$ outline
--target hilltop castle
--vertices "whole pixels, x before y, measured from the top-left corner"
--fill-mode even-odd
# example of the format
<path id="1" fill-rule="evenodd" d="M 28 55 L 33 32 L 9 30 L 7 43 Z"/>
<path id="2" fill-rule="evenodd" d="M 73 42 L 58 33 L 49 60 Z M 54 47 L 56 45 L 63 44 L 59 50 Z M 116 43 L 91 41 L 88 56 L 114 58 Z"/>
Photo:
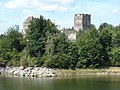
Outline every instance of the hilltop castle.
<path id="1" fill-rule="evenodd" d="M 65 29 L 60 31 L 66 34 L 65 35 L 69 38 L 68 39 L 73 41 L 76 40 L 76 33 L 80 31 L 78 30 L 88 30 L 86 31 L 90 30 L 91 20 L 91 15 L 89 14 L 75 14 L 74 17 L 74 27 L 72 28 Z M 33 16 L 29 16 L 25 21 L 23 24 L 23 31 L 24 29 L 23 34 L 25 35 L 26 34 L 26 30 L 28 27 L 30 23 L 30 21 L 34 19 L 34 17 Z"/>
<path id="2" fill-rule="evenodd" d="M 91 21 L 91 15 L 89 14 L 75 14 L 74 19 L 74 30 L 78 32 L 80 29 L 83 30 L 81 29 L 88 30 L 90 29 Z"/>
<path id="3" fill-rule="evenodd" d="M 64 34 L 65 32 L 65 34 L 68 38 L 68 39 L 72 41 L 76 40 L 76 33 L 80 31 L 78 30 L 85 30 L 89 31 L 90 30 L 91 20 L 91 15 L 89 14 L 75 14 L 74 17 L 74 27 L 73 28 L 69 28 L 62 31 Z"/>

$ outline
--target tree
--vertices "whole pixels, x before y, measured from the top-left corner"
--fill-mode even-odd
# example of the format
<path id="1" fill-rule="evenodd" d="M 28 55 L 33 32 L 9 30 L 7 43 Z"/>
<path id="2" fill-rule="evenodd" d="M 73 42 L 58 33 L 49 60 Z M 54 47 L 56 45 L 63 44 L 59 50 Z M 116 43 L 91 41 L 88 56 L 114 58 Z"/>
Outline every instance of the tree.
<path id="1" fill-rule="evenodd" d="M 114 66 L 120 66 L 120 27 L 118 26 L 116 26 L 114 32 L 112 36 L 112 44 L 110 56 L 111 61 L 111 65 Z"/>
<path id="2" fill-rule="evenodd" d="M 35 18 L 32 22 L 31 20 L 31 23 L 27 31 L 28 31 L 27 34 L 27 42 L 28 40 L 27 44 L 27 48 L 28 52 L 30 55 L 31 56 L 33 56 L 34 57 L 43 55 L 45 51 L 43 48 L 45 48 L 45 45 L 43 41 L 44 41 L 44 38 L 43 38 L 45 34 L 46 33 L 43 33 L 44 28 L 45 24 L 45 21 L 41 15 L 40 20 L 39 18 Z"/>
<path id="3" fill-rule="evenodd" d="M 94 24 L 91 24 L 90 26 L 90 30 L 96 30 L 96 28 Z"/>
<path id="4" fill-rule="evenodd" d="M 58 34 L 59 34 L 59 33 L 58 29 L 57 29 L 55 24 L 50 21 L 50 19 L 46 20 L 43 16 L 40 16 L 40 18 L 35 18 L 29 23 L 31 23 L 28 28 L 27 33 L 27 47 L 28 55 L 30 55 L 30 58 L 34 58 L 35 59 L 31 59 L 34 64 L 34 65 L 37 64 L 38 66 L 42 66 L 40 65 L 44 64 L 45 60 L 48 59 L 48 56 L 52 55 L 51 47 L 54 47 L 50 45 L 54 44 L 52 42 L 53 37 Z M 35 61 L 36 63 L 34 63 Z"/>
<path id="5" fill-rule="evenodd" d="M 112 43 L 113 47 L 119 47 L 120 45 L 120 28 L 116 27 L 116 30 L 115 28 L 114 33 L 112 37 Z"/>
<path id="6" fill-rule="evenodd" d="M 0 36 L 1 37 L 0 42 L 0 52 L 1 62 L 5 63 L 6 64 L 10 63 L 8 64 L 10 65 L 14 65 L 12 64 L 16 65 L 14 64 L 18 65 L 18 61 L 20 60 L 21 56 L 20 57 L 20 52 L 24 49 L 25 45 L 23 42 L 23 38 L 22 33 L 19 32 L 19 26 L 16 25 L 12 27 L 9 27 L 8 31 L 3 35 Z"/>
<path id="7" fill-rule="evenodd" d="M 105 29 L 112 30 L 113 28 L 113 26 L 112 25 L 107 23 L 104 23 L 100 25 L 98 29 L 100 31 L 104 30 Z"/>
<path id="8" fill-rule="evenodd" d="M 27 34 L 27 40 L 28 40 L 27 44 L 27 48 L 28 52 L 30 55 L 30 56 L 35 57 L 40 57 L 44 55 L 45 53 L 45 48 L 47 39 L 49 35 L 53 35 L 56 34 L 57 30 L 56 25 L 55 27 L 55 23 L 54 25 L 49 19 L 47 20 L 43 18 L 45 17 L 41 16 L 39 17 L 41 18 L 34 18 L 33 22 L 32 20 L 31 23 L 27 31 L 28 31 Z"/>
<path id="9" fill-rule="evenodd" d="M 106 29 L 100 32 L 100 42 L 102 46 L 108 50 L 110 49 L 112 42 L 112 33 L 108 30 Z"/>
<path id="10" fill-rule="evenodd" d="M 59 33 L 59 34 L 55 36 L 50 39 L 48 39 L 48 45 L 46 47 L 46 57 L 47 57 L 45 62 L 44 65 L 48 67 L 61 68 L 67 68 L 65 69 L 71 68 L 71 69 L 75 68 L 77 59 L 77 55 L 76 51 L 77 53 L 76 47 L 72 45 L 72 44 L 67 38 L 64 33 Z"/>
<path id="11" fill-rule="evenodd" d="M 9 28 L 6 34 L 7 38 L 7 39 L 9 43 L 6 43 L 10 46 L 11 52 L 13 48 L 14 48 L 19 51 L 22 51 L 25 45 L 23 43 L 23 37 L 22 33 L 19 32 L 19 26 L 17 25 L 14 26 Z"/>
<path id="12" fill-rule="evenodd" d="M 112 66 L 116 66 L 119 67 L 120 65 L 120 47 L 114 47 L 116 48 L 112 48 L 111 55 L 111 64 Z"/>
<path id="13" fill-rule="evenodd" d="M 98 30 L 92 30 L 89 32 L 87 32 L 77 39 L 76 43 L 78 48 L 79 60 L 77 64 L 77 67 L 84 68 L 96 68 L 105 67 L 109 65 L 110 61 L 107 57 L 106 59 L 106 56 L 107 52 L 106 51 L 99 41 L 99 35 L 97 31 Z"/>

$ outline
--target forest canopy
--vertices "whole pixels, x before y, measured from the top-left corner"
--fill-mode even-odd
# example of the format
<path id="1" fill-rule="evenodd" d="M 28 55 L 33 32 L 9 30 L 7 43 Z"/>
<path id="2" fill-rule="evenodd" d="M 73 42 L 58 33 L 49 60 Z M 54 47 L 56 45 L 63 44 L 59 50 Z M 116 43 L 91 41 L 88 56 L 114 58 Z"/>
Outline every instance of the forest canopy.
<path id="1" fill-rule="evenodd" d="M 71 42 L 66 36 L 65 34 L 60 32 L 61 31 L 57 29 L 57 25 L 54 24 L 50 19 L 46 19 L 42 16 L 39 17 L 41 18 L 36 18 L 32 21 L 31 21 L 27 31 L 25 36 L 27 37 L 23 38 L 23 34 L 20 30 L 18 25 L 12 26 L 14 27 L 9 27 L 7 31 L 3 34 L 0 35 L 0 66 L 20 66 L 22 65 L 26 67 L 29 66 L 41 66 L 53 68 L 75 69 L 76 68 L 104 68 L 112 66 L 120 66 L 120 26 L 114 26 L 110 24 L 106 23 L 101 24 L 97 30 L 95 27 L 96 26 L 92 24 L 90 29 L 89 31 L 81 30 L 77 33 L 77 38 L 75 42 Z"/>

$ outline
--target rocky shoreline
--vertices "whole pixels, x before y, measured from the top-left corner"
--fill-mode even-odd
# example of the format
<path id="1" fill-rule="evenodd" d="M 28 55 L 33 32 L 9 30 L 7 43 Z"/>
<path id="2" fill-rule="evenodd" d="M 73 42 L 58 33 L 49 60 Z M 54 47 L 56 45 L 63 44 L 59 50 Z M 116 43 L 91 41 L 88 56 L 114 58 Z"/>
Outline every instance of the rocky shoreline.
<path id="1" fill-rule="evenodd" d="M 64 77 L 79 76 L 87 76 L 85 75 L 90 76 L 96 76 L 94 75 L 99 76 L 103 76 L 108 75 L 106 76 L 111 75 L 116 75 L 120 76 L 120 67 L 111 67 L 107 69 L 78 69 L 72 70 L 58 69 L 54 69 L 43 67 L 29 67 L 25 68 L 21 66 L 19 67 L 6 67 L 4 68 L 0 67 L 0 75 L 5 75 L 9 76 L 9 75 L 13 76 L 24 77 L 34 77 L 38 78 L 47 77 Z"/>
<path id="2" fill-rule="evenodd" d="M 36 78 L 45 77 L 55 77 L 56 76 L 55 71 L 54 69 L 43 67 L 29 67 L 25 68 L 21 66 L 19 67 L 10 67 L 0 68 L 0 74 L 3 75 L 19 76 L 22 77 L 20 76 L 29 77 L 38 77 Z"/>

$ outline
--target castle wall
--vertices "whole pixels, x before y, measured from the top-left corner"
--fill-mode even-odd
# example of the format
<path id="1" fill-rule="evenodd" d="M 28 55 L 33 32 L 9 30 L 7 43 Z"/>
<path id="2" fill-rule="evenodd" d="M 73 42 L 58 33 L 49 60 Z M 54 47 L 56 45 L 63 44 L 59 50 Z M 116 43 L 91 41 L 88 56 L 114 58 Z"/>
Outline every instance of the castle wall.
<path id="1" fill-rule="evenodd" d="M 25 21 L 23 24 L 23 34 L 25 38 L 26 34 L 26 29 L 27 31 L 29 24 L 30 26 L 30 21 L 31 21 L 35 18 L 33 16 L 29 16 Z"/>
<path id="2" fill-rule="evenodd" d="M 81 29 L 89 30 L 90 29 L 91 21 L 91 15 L 89 14 L 75 14 L 74 19 L 74 28 L 77 32 Z"/>

